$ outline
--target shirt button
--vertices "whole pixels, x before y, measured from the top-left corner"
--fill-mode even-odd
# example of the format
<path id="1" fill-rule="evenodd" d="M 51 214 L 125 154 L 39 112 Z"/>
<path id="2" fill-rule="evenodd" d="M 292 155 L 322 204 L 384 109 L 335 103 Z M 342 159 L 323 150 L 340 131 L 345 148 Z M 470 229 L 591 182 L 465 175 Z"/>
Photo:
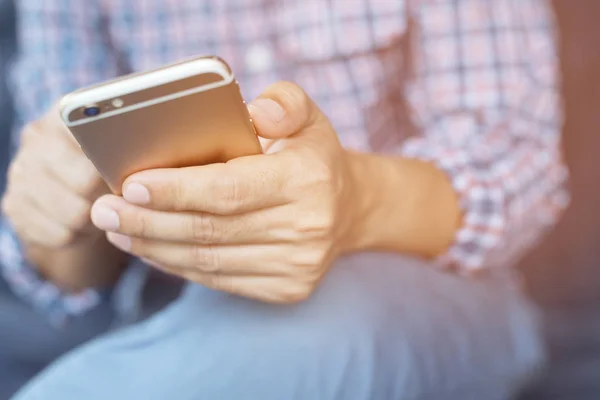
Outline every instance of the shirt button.
<path id="1" fill-rule="evenodd" d="M 250 47 L 246 53 L 245 59 L 246 65 L 251 72 L 256 73 L 264 72 L 268 70 L 273 64 L 273 55 L 269 47 L 262 45 L 255 45 Z"/>

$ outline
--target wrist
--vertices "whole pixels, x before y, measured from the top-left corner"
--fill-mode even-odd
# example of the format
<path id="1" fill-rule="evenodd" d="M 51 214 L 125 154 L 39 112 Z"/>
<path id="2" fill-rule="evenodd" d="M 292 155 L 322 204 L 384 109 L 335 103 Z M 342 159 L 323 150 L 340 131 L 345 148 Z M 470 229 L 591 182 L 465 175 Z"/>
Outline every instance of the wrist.
<path id="1" fill-rule="evenodd" d="M 458 198 L 446 174 L 433 165 L 419 160 L 397 157 L 346 151 L 351 194 L 348 198 L 345 211 L 350 221 L 344 243 L 344 252 L 375 251 L 389 251 L 429 258 L 433 258 L 442 254 L 450 246 L 461 223 L 461 215 Z"/>
<path id="2" fill-rule="evenodd" d="M 48 249 L 37 246 L 25 245 L 24 250 L 25 255 L 32 265 L 36 267 L 40 275 L 64 291 L 72 293 L 76 293 L 89 288 L 98 288 L 111 287 L 119 278 L 128 257 L 111 245 L 102 234 L 84 238 L 63 249 Z"/>
<path id="3" fill-rule="evenodd" d="M 345 163 L 347 171 L 347 189 L 345 192 L 345 198 L 341 201 L 342 209 L 341 213 L 345 226 L 341 240 L 341 245 L 342 253 L 351 253 L 366 250 L 370 247 L 369 238 L 365 233 L 369 231 L 369 226 L 371 223 L 373 211 L 375 204 L 372 193 L 372 187 L 373 182 L 365 179 L 368 172 L 364 170 L 371 167 L 364 154 L 348 150 L 345 150 Z"/>

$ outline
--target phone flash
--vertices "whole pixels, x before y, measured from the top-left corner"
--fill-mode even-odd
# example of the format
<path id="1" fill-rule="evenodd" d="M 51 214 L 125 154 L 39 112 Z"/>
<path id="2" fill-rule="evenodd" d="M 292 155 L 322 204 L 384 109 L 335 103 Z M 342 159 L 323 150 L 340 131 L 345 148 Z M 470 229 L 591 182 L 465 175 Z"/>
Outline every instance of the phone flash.
<path id="1" fill-rule="evenodd" d="M 125 102 L 121 99 L 114 99 L 112 102 L 113 107 L 118 108 L 119 108 L 123 107 L 124 103 Z"/>

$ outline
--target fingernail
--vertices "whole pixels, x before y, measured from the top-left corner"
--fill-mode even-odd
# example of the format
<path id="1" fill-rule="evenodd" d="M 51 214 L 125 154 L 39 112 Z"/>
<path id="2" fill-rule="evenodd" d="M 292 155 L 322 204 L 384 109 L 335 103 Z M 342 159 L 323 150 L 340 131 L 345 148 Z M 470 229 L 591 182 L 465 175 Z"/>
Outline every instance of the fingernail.
<path id="1" fill-rule="evenodd" d="M 123 195 L 124 199 L 128 202 L 133 204 L 142 205 L 147 205 L 150 201 L 150 193 L 146 187 L 138 183 L 129 183 L 125 188 Z"/>
<path id="2" fill-rule="evenodd" d="M 270 119 L 274 122 L 281 122 L 285 118 L 286 114 L 285 110 L 276 102 L 270 99 L 259 98 L 253 101 L 248 107 L 252 108 L 253 114 L 261 114 Z"/>
<path id="3" fill-rule="evenodd" d="M 111 232 L 107 234 L 107 238 L 109 241 L 111 243 L 116 247 L 126 252 L 130 251 L 131 247 L 131 239 L 127 236 Z"/>
<path id="4" fill-rule="evenodd" d="M 102 204 L 96 204 L 92 209 L 91 213 L 91 217 L 92 221 L 96 227 L 102 230 L 107 231 L 111 231 L 113 232 L 118 230 L 120 226 L 119 216 L 116 211 Z"/>

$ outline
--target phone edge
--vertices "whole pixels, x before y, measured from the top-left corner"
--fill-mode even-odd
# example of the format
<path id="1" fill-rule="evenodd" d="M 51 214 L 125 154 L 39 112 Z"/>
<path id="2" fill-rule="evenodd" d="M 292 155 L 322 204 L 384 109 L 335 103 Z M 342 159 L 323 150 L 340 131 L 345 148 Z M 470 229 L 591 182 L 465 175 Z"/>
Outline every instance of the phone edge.
<path id="1" fill-rule="evenodd" d="M 230 84 L 235 78 L 228 64 L 218 57 L 201 57 L 180 62 L 142 73 L 137 73 L 107 81 L 99 85 L 79 90 L 66 95 L 61 100 L 59 105 L 61 120 L 68 126 L 76 126 L 69 121 L 69 115 L 74 111 L 79 108 L 94 104 L 101 101 L 122 96 L 151 88 L 182 79 L 205 73 L 216 73 L 224 79 L 216 84 L 210 84 L 189 90 L 200 89 L 199 92 Z M 124 107 L 120 112 L 107 113 L 95 118 L 86 119 L 82 123 L 92 122 L 102 117 L 106 118 L 120 113 L 129 111 L 132 107 Z M 151 103 L 178 94 L 174 94 L 147 102 Z M 126 83 L 125 88 L 122 82 Z M 194 93 L 184 93 L 184 95 Z"/>

